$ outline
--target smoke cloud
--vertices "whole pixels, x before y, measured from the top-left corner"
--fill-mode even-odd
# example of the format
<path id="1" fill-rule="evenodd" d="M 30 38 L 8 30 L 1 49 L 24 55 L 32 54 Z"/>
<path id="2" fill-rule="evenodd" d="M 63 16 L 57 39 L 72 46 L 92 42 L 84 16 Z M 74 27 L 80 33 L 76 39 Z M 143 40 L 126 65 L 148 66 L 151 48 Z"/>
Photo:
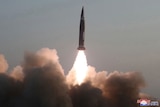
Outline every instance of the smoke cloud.
<path id="1" fill-rule="evenodd" d="M 137 72 L 120 72 L 116 71 L 109 73 L 106 71 L 96 72 L 94 67 L 89 66 L 88 69 L 88 73 L 86 78 L 85 83 L 80 86 L 73 86 L 75 77 L 73 77 L 74 73 L 74 72 L 72 69 L 68 75 L 69 76 L 73 76 L 70 78 L 71 77 L 67 77 L 69 83 L 67 84 L 70 84 L 71 92 L 71 97 L 73 101 L 74 107 L 129 107 L 136 107 L 137 105 L 137 100 L 140 96 L 139 95 L 140 89 L 144 87 L 145 86 L 145 82 L 141 74 Z M 70 80 L 71 78 L 72 80 L 72 81 Z M 76 101 L 76 104 L 74 104 L 75 103 Z"/>
<path id="2" fill-rule="evenodd" d="M 0 73 L 4 73 L 8 68 L 8 64 L 7 61 L 6 61 L 4 56 L 0 54 Z"/>
<path id="3" fill-rule="evenodd" d="M 68 93 L 68 89 L 62 67 L 59 63 L 57 54 L 56 50 L 52 49 L 44 48 L 35 53 L 27 52 L 24 57 L 24 61 L 23 61 L 22 65 L 15 67 L 11 73 L 5 73 L 3 72 L 7 69 L 7 65 L 5 60 L 3 56 L 1 54 L 1 62 L 0 66 L 1 70 L 0 77 L 0 107 L 72 107 L 72 103 Z"/>
<path id="4" fill-rule="evenodd" d="M 69 72 L 67 76 L 64 75 L 64 71 L 61 65 L 60 65 L 58 56 L 56 51 L 57 50 L 53 49 L 44 48 L 34 53 L 30 52 L 25 52 L 24 59 L 22 64 L 17 66 L 10 72 L 6 72 L 8 67 L 7 61 L 6 61 L 4 56 L 0 54 L 0 107 L 137 107 L 136 100 L 143 95 L 140 92 L 141 88 L 145 87 L 145 83 L 142 74 L 135 72 L 120 72 L 116 71 L 109 73 L 106 71 L 96 72 L 94 67 L 88 66 L 87 76 L 83 84 L 79 85 L 74 85 L 76 77 L 75 76 L 75 72 L 73 69 Z"/>

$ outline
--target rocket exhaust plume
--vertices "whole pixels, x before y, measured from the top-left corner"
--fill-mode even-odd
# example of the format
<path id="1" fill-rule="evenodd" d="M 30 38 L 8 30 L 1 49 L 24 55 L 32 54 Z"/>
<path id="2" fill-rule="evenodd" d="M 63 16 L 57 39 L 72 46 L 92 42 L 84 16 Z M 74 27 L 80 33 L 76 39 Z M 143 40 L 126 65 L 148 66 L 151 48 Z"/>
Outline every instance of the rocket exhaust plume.
<path id="1" fill-rule="evenodd" d="M 88 69 L 87 65 L 87 61 L 86 56 L 83 50 L 79 50 L 74 64 L 73 67 L 74 70 L 75 68 L 76 76 L 76 82 L 80 85 L 84 80 L 86 76 L 87 72 L 87 67 Z"/>

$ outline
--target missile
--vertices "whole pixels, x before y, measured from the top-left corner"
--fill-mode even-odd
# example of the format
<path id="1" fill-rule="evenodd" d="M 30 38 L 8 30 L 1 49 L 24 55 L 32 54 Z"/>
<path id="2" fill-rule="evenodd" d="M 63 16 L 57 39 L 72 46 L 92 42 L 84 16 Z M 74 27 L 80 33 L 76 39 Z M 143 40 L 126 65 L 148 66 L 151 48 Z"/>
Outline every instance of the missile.
<path id="1" fill-rule="evenodd" d="M 84 38 L 85 26 L 84 13 L 84 7 L 82 7 L 81 15 L 80 19 L 80 23 L 79 34 L 79 45 L 77 49 L 80 50 L 85 50 L 84 43 Z"/>

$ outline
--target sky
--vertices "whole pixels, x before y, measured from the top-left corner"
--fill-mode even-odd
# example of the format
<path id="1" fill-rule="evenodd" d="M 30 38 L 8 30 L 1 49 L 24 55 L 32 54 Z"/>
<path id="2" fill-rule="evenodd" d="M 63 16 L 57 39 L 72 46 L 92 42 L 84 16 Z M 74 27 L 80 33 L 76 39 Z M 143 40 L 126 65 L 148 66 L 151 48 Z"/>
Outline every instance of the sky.
<path id="1" fill-rule="evenodd" d="M 155 97 L 160 98 L 160 51 L 160 30 L 159 32 L 160 24 L 160 1 L 158 0 L 96 0 L 0 0 L 0 53 L 4 55 L 7 60 L 9 64 L 9 70 L 13 69 L 15 66 L 20 64 L 23 60 L 24 53 L 27 51 L 31 51 L 33 52 L 45 47 L 57 50 L 60 61 L 65 72 L 66 75 L 72 67 L 77 53 L 79 30 L 80 13 L 83 5 L 84 7 L 85 21 L 86 25 L 85 40 L 86 52 L 88 64 L 95 67 L 96 71 L 100 71 L 104 70 L 110 72 L 112 72 L 116 70 L 122 72 L 134 71 L 141 72 L 145 79 L 147 87 L 142 91 L 150 95 Z"/>

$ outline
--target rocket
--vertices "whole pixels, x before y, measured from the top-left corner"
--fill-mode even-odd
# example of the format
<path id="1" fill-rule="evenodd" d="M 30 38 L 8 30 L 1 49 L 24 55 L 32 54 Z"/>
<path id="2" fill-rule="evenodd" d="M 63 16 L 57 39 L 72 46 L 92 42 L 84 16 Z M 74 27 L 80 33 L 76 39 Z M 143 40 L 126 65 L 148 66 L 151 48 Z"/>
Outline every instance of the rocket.
<path id="1" fill-rule="evenodd" d="M 80 50 L 85 50 L 84 43 L 84 38 L 85 26 L 84 13 L 84 7 L 82 7 L 81 15 L 80 20 L 79 34 L 79 45 L 77 49 Z"/>

